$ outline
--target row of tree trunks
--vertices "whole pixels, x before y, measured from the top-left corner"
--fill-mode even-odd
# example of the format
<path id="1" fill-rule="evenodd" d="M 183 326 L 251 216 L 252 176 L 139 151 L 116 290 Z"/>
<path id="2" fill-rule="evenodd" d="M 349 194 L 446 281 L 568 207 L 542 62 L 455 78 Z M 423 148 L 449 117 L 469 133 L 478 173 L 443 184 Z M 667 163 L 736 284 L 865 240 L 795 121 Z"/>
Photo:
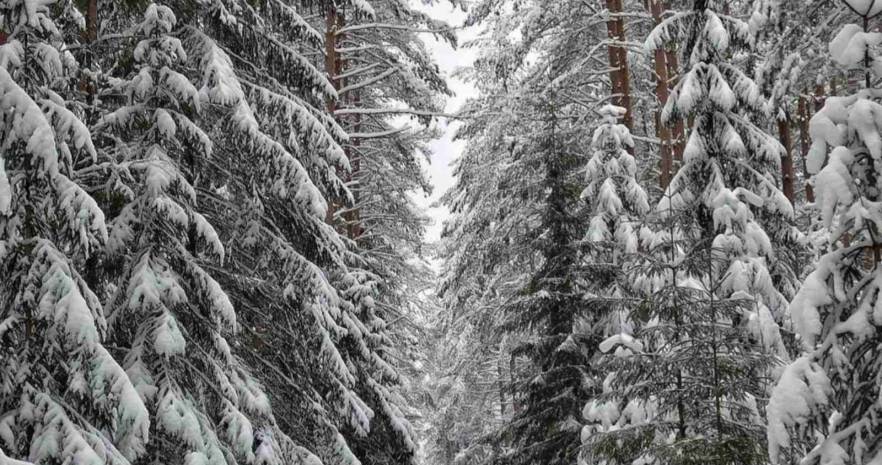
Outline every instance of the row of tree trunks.
<path id="1" fill-rule="evenodd" d="M 614 104 L 626 110 L 621 122 L 631 130 L 633 126 L 633 118 L 631 106 L 630 81 L 628 66 L 624 21 L 621 15 L 623 11 L 622 0 L 605 0 L 609 17 L 607 23 L 608 39 L 610 43 L 608 51 L 612 92 Z"/>

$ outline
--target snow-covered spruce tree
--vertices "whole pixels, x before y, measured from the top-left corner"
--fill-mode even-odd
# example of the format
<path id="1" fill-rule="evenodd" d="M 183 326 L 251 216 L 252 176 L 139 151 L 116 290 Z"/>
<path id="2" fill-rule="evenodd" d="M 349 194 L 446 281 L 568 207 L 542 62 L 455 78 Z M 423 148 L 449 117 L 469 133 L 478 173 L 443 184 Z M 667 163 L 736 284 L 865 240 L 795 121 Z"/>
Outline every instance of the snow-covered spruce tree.
<path id="1" fill-rule="evenodd" d="M 225 463 L 245 462 L 274 463 L 271 441 L 255 441 L 255 435 L 273 424 L 268 398 L 231 350 L 228 338 L 237 331 L 236 315 L 229 298 L 208 270 L 213 261 L 222 261 L 226 252 L 214 228 L 199 210 L 202 166 L 211 162 L 214 144 L 200 125 L 201 102 L 198 89 L 183 72 L 187 57 L 179 38 L 171 36 L 178 19 L 169 7 L 149 3 L 141 22 L 131 30 L 137 41 L 133 51 L 134 64 L 131 74 L 110 79 L 110 87 L 101 92 L 111 102 L 113 94 L 125 96 L 126 101 L 117 109 L 102 116 L 95 129 L 111 141 L 101 147 L 110 165 L 113 192 L 119 196 L 112 215 L 107 261 L 109 327 L 127 372 L 151 414 L 151 437 L 147 455 L 165 460 L 180 456 L 193 463 Z"/>
<path id="2" fill-rule="evenodd" d="M 0 4 L 0 30 L 9 33 L 0 47 L 0 267 L 3 277 L 0 298 L 0 463 L 76 463 L 94 465 L 131 463 L 143 455 L 149 432 L 148 414 L 128 376 L 103 345 L 106 324 L 101 302 L 83 278 L 84 262 L 106 243 L 108 235 L 103 213 L 78 181 L 81 171 L 93 168 L 96 156 L 90 132 L 64 99 L 74 81 L 77 64 L 67 51 L 55 20 L 68 20 L 75 12 L 67 2 L 29 0 Z"/>
<path id="3" fill-rule="evenodd" d="M 880 270 L 880 208 L 879 199 L 882 120 L 882 91 L 875 83 L 878 76 L 880 59 L 876 51 L 882 43 L 882 34 L 868 31 L 869 19 L 882 12 L 882 2 L 844 2 L 862 17 L 862 25 L 846 24 L 829 44 L 829 51 L 836 63 L 863 84 L 863 89 L 844 97 L 828 97 L 824 106 L 811 120 L 812 146 L 809 165 L 823 224 L 827 231 L 830 250 L 824 254 L 791 303 L 791 310 L 805 353 L 788 366 L 772 393 L 769 404 L 769 454 L 772 461 L 795 460 L 808 464 L 876 463 L 882 459 L 882 424 L 879 419 L 879 329 L 882 323 L 879 310 Z"/>
<path id="4" fill-rule="evenodd" d="M 594 132 L 592 140 L 593 154 L 586 167 L 587 186 L 580 196 L 589 206 L 590 219 L 585 236 L 587 242 L 600 247 L 607 245 L 606 250 L 597 250 L 584 258 L 592 263 L 622 264 L 625 255 L 637 252 L 639 240 L 638 236 L 640 220 L 649 212 L 648 195 L 636 178 L 637 170 L 635 158 L 628 150 L 633 150 L 634 141 L 627 127 L 618 123 L 625 109 L 608 104 L 600 109 L 601 123 Z M 614 294 L 618 294 L 618 289 L 612 289 Z"/>
<path id="5" fill-rule="evenodd" d="M 578 240 L 581 229 L 575 213 L 576 192 L 572 175 L 581 160 L 575 154 L 568 152 L 560 140 L 567 132 L 558 132 L 558 102 L 553 83 L 542 83 L 549 86 L 533 94 L 536 100 L 530 103 L 535 112 L 532 116 L 539 128 L 523 142 L 530 152 L 523 154 L 523 160 L 541 170 L 540 218 L 535 226 L 539 234 L 531 245 L 540 262 L 532 272 L 527 273 L 527 281 L 503 308 L 505 316 L 503 328 L 524 333 L 527 339 L 513 349 L 514 354 L 524 356 L 532 363 L 527 376 L 517 387 L 517 393 L 521 398 L 521 408 L 501 429 L 497 437 L 510 447 L 495 462 L 565 464 L 576 459 L 579 448 L 580 412 L 588 397 L 584 384 L 591 346 L 597 344 L 594 314 L 582 322 L 582 284 L 585 277 L 580 266 Z"/>
<path id="6" fill-rule="evenodd" d="M 256 3 L 243 0 L 222 0 L 188 11 L 183 24 L 193 24 L 197 17 L 204 21 L 204 28 L 182 27 L 181 34 L 202 75 L 200 93 L 207 99 L 216 151 L 222 154 L 207 165 L 206 208 L 227 247 L 226 266 L 216 274 L 238 309 L 244 331 L 238 351 L 250 364 L 261 368 L 260 377 L 272 399 L 280 430 L 327 463 L 356 464 L 364 455 L 350 444 L 363 440 L 366 452 L 392 448 L 397 462 L 411 458 L 414 444 L 395 391 L 395 369 L 388 363 L 390 339 L 377 303 L 382 278 L 364 270 L 364 262 L 328 223 L 329 199 L 352 201 L 343 181 L 351 166 L 340 144 L 348 137 L 325 109 L 328 101 L 337 98 L 336 90 L 306 56 L 323 48 L 323 37 L 290 2 L 274 1 Z M 352 7 L 366 16 L 371 5 L 357 1 Z M 391 434 L 373 434 L 387 429 Z"/>
<path id="7" fill-rule="evenodd" d="M 683 73 L 664 109 L 662 120 L 689 119 L 691 127 L 682 165 L 665 192 L 654 213 L 656 226 L 642 234 L 645 257 L 629 270 L 631 281 L 644 288 L 645 300 L 632 309 L 632 317 L 640 319 L 635 341 L 615 335 L 600 346 L 605 352 L 621 346 L 615 378 L 608 381 L 610 396 L 625 400 L 636 410 L 628 412 L 627 424 L 609 432 L 588 438 L 588 456 L 617 463 L 764 463 L 765 435 L 762 407 L 758 403 L 770 387 L 768 378 L 784 352 L 775 313 L 783 310 L 785 300 L 770 276 L 769 266 L 777 260 L 774 245 L 777 238 L 765 229 L 771 217 L 793 218 L 792 206 L 774 184 L 782 146 L 752 122 L 763 103 L 757 87 L 732 61 L 733 54 L 751 46 L 747 24 L 720 12 L 718 2 L 699 0 L 689 12 L 678 13 L 658 26 L 645 42 L 650 51 L 669 42 L 685 44 L 682 50 Z"/>
<path id="8" fill-rule="evenodd" d="M 629 283 L 623 281 L 625 274 L 620 271 L 628 266 L 632 256 L 638 252 L 641 225 L 650 209 L 647 194 L 636 178 L 637 170 L 635 158 L 627 149 L 633 150 L 634 142 L 629 130 L 618 121 L 624 111 L 621 107 L 606 105 L 599 110 L 603 118 L 592 139 L 594 153 L 587 165 L 586 172 L 587 188 L 581 193 L 589 208 L 590 216 L 585 237 L 587 243 L 584 261 L 593 271 L 585 301 L 591 312 L 595 314 L 601 337 L 616 336 L 623 340 L 630 340 L 634 327 L 627 309 L 631 291 Z M 582 437 L 587 439 L 595 432 L 607 431 L 620 421 L 619 399 L 603 399 L 599 397 L 586 404 L 583 414 L 588 423 L 583 428 Z M 593 382 L 602 386 L 594 392 L 601 395 L 602 389 L 609 389 L 605 381 L 613 377 L 615 373 L 606 373 L 603 365 L 591 363 L 599 367 Z"/>
<path id="9" fill-rule="evenodd" d="M 584 137 L 602 97 L 609 70 L 595 66 L 606 61 L 602 44 L 606 36 L 606 17 L 593 6 L 582 2 L 511 2 L 504 0 L 489 0 L 474 4 L 470 21 L 481 24 L 487 32 L 473 44 L 482 50 L 469 77 L 480 91 L 480 97 L 469 102 L 463 112 L 475 117 L 466 121 L 458 136 L 468 142 L 456 168 L 457 184 L 443 199 L 454 214 L 444 231 L 445 270 L 442 291 L 449 318 L 446 329 L 451 347 L 462 361 L 449 385 L 451 396 L 442 400 L 450 426 L 437 428 L 444 455 L 456 457 L 459 463 L 487 463 L 493 461 L 575 461 L 579 444 L 580 410 L 588 398 L 573 373 L 561 365 L 561 370 L 574 378 L 553 378 L 544 394 L 537 393 L 549 360 L 541 361 L 555 338 L 564 344 L 568 335 L 583 328 L 577 324 L 558 334 L 566 323 L 550 330 L 543 321 L 557 301 L 555 292 L 543 305 L 544 285 L 555 286 L 538 277 L 545 263 L 543 249 L 555 241 L 574 252 L 585 232 L 577 197 L 583 186 L 584 157 L 590 153 L 590 137 Z M 552 202 L 564 202 L 569 224 L 566 238 L 551 235 L 547 220 Z M 549 196 L 548 164 L 555 160 L 567 166 L 559 173 L 564 199 Z M 572 293 L 580 294 L 582 267 L 575 256 L 559 262 L 574 281 Z M 593 344 L 579 337 L 563 349 L 590 352 Z M 553 409 L 541 413 L 543 395 L 556 399 L 550 392 L 563 393 Z M 575 303 L 567 299 L 560 317 L 567 319 L 566 311 L 577 311 Z M 544 436 L 543 427 L 556 432 Z M 556 123 L 550 123 L 553 105 Z M 475 421 L 482 416 L 491 421 Z"/>

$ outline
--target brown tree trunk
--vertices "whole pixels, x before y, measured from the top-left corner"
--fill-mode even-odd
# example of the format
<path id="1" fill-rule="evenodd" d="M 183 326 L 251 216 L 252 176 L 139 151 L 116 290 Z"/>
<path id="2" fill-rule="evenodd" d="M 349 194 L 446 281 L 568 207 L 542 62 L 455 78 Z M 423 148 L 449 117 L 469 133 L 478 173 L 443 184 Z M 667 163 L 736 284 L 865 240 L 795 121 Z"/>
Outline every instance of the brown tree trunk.
<path id="1" fill-rule="evenodd" d="M 810 111 L 806 96 L 804 94 L 799 97 L 798 104 L 798 117 L 800 141 L 800 145 L 802 154 L 802 158 L 801 162 L 803 175 L 805 180 L 805 194 L 807 202 L 813 203 L 815 200 L 813 188 L 809 182 L 810 175 L 807 170 L 807 158 L 811 144 L 809 130 Z"/>
<path id="2" fill-rule="evenodd" d="M 814 95 L 814 111 L 816 112 L 822 109 L 824 105 L 826 98 L 826 92 L 825 87 L 823 83 L 818 83 L 820 84 L 816 84 Z M 835 84 L 834 82 L 832 89 L 835 95 Z"/>
<path id="3" fill-rule="evenodd" d="M 342 17 L 338 12 L 334 4 L 329 4 L 326 14 L 325 47 L 325 70 L 331 83 L 336 90 L 340 90 L 340 77 L 342 65 L 337 49 L 339 37 L 336 31 L 342 27 Z M 329 96 L 326 100 L 327 111 L 333 115 L 337 108 L 337 102 Z"/>
<path id="4" fill-rule="evenodd" d="M 97 41 L 98 35 L 98 0 L 87 0 L 85 20 L 86 20 L 86 27 L 82 34 L 83 41 L 88 47 L 83 64 L 88 68 L 92 68 L 95 58 L 97 52 L 93 45 Z M 96 91 L 95 84 L 91 81 L 85 72 L 81 77 L 79 83 L 79 89 L 88 96 L 89 102 L 94 102 Z"/>
<path id="5" fill-rule="evenodd" d="M 790 118 L 788 112 L 783 119 L 778 119 L 777 123 L 780 141 L 784 148 L 784 153 L 781 162 L 782 186 L 782 190 L 784 194 L 791 203 L 795 202 L 794 193 L 794 172 L 792 154 L 792 143 L 790 131 Z"/>
<path id="6" fill-rule="evenodd" d="M 357 240 L 362 235 L 363 231 L 360 217 L 358 185 L 351 189 L 354 197 L 355 205 L 347 213 L 346 217 L 348 228 L 348 237 L 353 240 Z M 360 145 L 361 139 L 356 138 L 351 141 L 352 148 L 346 151 L 347 156 L 350 161 L 351 173 L 348 179 L 358 182 L 358 175 L 360 174 L 361 162 L 361 156 Z M 359 133 L 361 126 L 361 115 L 355 114 L 352 120 L 352 132 Z M 360 100 L 356 90 L 353 95 L 352 102 L 353 107 L 360 107 Z"/>
<path id="7" fill-rule="evenodd" d="M 98 35 L 98 0 L 88 0 L 86 12 L 86 40 L 90 43 L 96 42 Z"/>
<path id="8" fill-rule="evenodd" d="M 682 161 L 683 154 L 686 142 L 686 133 L 683 120 L 679 119 L 674 122 L 671 135 L 673 143 L 672 148 L 672 153 L 674 161 L 674 173 Z M 679 67 L 677 55 L 675 50 L 669 48 L 665 50 L 665 63 L 667 68 L 668 80 L 668 88 L 673 89 L 679 78 Z M 665 8 L 667 8 L 667 2 L 665 2 Z"/>
<path id="9" fill-rule="evenodd" d="M 623 13 L 622 0 L 606 0 L 606 5 L 610 18 L 607 22 L 608 39 L 611 43 L 608 48 L 611 84 L 614 104 L 626 110 L 621 122 L 631 130 L 633 127 L 633 121 L 630 97 L 629 72 L 627 58 L 627 51 L 624 45 L 625 41 L 624 20 L 618 14 Z"/>
<path id="10" fill-rule="evenodd" d="M 328 78 L 334 89 L 339 91 L 341 87 L 342 61 L 337 50 L 340 37 L 337 31 L 343 26 L 343 19 L 341 14 L 337 10 L 333 2 L 329 2 L 326 13 L 325 22 L 325 68 Z M 328 208 L 326 216 L 326 223 L 333 225 L 336 223 L 335 218 L 336 214 L 343 206 L 334 193 L 328 193 Z M 326 105 L 328 113 L 333 117 L 338 105 L 337 100 L 330 96 L 326 98 Z"/>
<path id="11" fill-rule="evenodd" d="M 345 61 L 337 49 L 342 42 L 343 36 L 339 31 L 345 26 L 345 16 L 331 3 L 328 7 L 325 20 L 326 24 L 325 39 L 325 67 L 329 78 L 335 90 L 340 91 L 345 85 L 345 79 L 341 77 L 345 68 Z M 360 214 L 357 206 L 358 198 L 354 189 L 353 194 L 356 204 L 342 214 L 345 223 L 342 228 L 348 238 L 355 240 L 362 235 L 363 229 L 360 223 Z M 344 152 L 350 163 L 350 173 L 338 172 L 338 176 L 350 183 L 355 179 L 360 171 L 360 154 L 359 150 L 360 140 L 356 139 L 351 142 L 352 146 L 344 145 Z M 327 222 L 333 224 L 335 213 L 346 207 L 340 199 L 333 199 L 329 204 Z M 328 98 L 326 104 L 329 113 L 333 116 L 341 101 Z M 353 115 L 351 127 L 345 129 L 357 132 L 361 125 L 361 115 Z M 358 98 L 356 93 L 350 102 L 358 106 Z M 344 120 L 335 116 L 339 124 L 345 128 Z"/>
<path id="12" fill-rule="evenodd" d="M 656 77 L 655 89 L 658 106 L 655 115 L 656 133 L 660 141 L 659 184 L 663 191 L 667 188 L 673 174 L 673 159 L 671 135 L 668 126 L 660 121 L 662 109 L 666 103 L 669 95 L 669 81 L 665 49 L 657 48 L 654 53 L 654 70 Z M 661 24 L 663 9 L 662 0 L 648 0 L 648 7 L 656 25 Z"/>

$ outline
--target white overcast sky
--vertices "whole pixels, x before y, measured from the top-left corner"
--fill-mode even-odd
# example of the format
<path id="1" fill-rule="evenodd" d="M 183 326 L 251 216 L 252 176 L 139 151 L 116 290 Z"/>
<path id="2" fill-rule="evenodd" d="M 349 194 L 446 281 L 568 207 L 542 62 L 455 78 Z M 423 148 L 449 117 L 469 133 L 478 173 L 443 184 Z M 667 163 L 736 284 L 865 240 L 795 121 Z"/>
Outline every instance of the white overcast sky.
<path id="1" fill-rule="evenodd" d="M 430 198 L 420 193 L 416 197 L 417 204 L 426 209 L 433 222 L 427 230 L 426 239 L 429 243 L 437 241 L 440 236 L 442 223 L 450 213 L 443 207 L 431 207 L 454 182 L 451 164 L 461 153 L 464 145 L 462 141 L 452 141 L 453 134 L 458 124 L 454 121 L 442 120 L 438 123 L 443 132 L 441 138 L 432 142 L 430 147 L 433 151 L 431 163 L 425 167 L 435 188 Z M 432 34 L 421 34 L 429 50 L 433 55 L 454 94 L 447 102 L 446 113 L 456 113 L 464 101 L 476 93 L 471 85 L 451 76 L 460 68 L 471 65 L 477 51 L 461 47 L 464 42 L 474 37 L 475 31 L 468 29 L 457 29 L 459 46 L 456 50 L 445 41 L 436 39 Z M 429 14 L 436 19 L 442 20 L 455 27 L 461 26 L 466 16 L 465 12 L 453 7 L 447 0 L 437 0 L 427 5 L 421 0 L 410 0 L 417 8 Z"/>

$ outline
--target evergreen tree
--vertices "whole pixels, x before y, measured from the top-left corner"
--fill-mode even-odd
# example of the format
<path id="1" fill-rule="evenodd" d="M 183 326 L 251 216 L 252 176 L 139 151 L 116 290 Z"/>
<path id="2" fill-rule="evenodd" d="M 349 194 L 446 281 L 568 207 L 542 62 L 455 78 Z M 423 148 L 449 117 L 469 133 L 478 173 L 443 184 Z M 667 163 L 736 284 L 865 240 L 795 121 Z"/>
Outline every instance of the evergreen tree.
<path id="1" fill-rule="evenodd" d="M 209 136 L 200 126 L 201 100 L 197 88 L 183 72 L 187 57 L 180 39 L 169 35 L 176 29 L 177 18 L 169 7 L 150 4 L 133 32 L 138 41 L 133 50 L 134 66 L 131 75 L 110 79 L 110 86 L 103 94 L 126 96 L 126 103 L 104 115 L 93 130 L 113 142 L 103 147 L 115 184 L 111 193 L 118 195 L 118 211 L 113 210 L 107 260 L 109 325 L 129 376 L 151 413 L 153 435 L 147 454 L 154 456 L 186 456 L 188 461 L 212 463 L 242 461 L 272 462 L 272 441 L 255 442 L 255 434 L 273 425 L 268 397 L 232 353 L 227 338 L 238 330 L 235 311 L 227 294 L 206 269 L 213 260 L 222 261 L 226 252 L 215 229 L 199 210 L 202 167 L 212 159 L 213 145 Z"/>
<path id="2" fill-rule="evenodd" d="M 108 234 L 103 213 L 81 183 L 81 173 L 94 168 L 96 152 L 88 129 L 64 98 L 70 94 L 77 63 L 66 49 L 59 23 L 77 19 L 69 3 L 29 0 L 0 5 L 0 30 L 9 31 L 4 44 L 0 45 L 0 228 L 0 265 L 4 277 L 0 292 L 0 451 L 2 462 L 63 463 L 71 460 L 90 465 L 131 463 L 143 455 L 149 435 L 148 413 L 129 377 L 104 345 L 107 324 L 101 302 L 85 279 L 85 262 L 107 242 Z"/>
<path id="3" fill-rule="evenodd" d="M 626 309 L 632 291 L 630 283 L 624 281 L 623 267 L 627 267 L 640 246 L 639 234 L 643 219 L 650 210 L 647 194 L 636 178 L 637 170 L 635 158 L 627 149 L 633 150 L 635 144 L 628 128 L 617 122 L 624 109 L 608 105 L 600 109 L 604 119 L 595 131 L 592 144 L 595 151 L 586 168 L 586 179 L 588 184 L 581 197 L 587 201 L 591 214 L 585 238 L 588 248 L 584 261 L 593 271 L 585 301 L 599 328 L 597 333 L 615 342 L 630 343 L 634 331 L 633 322 Z M 582 438 L 589 439 L 596 433 L 602 433 L 625 425 L 629 407 L 620 408 L 618 399 L 608 400 L 599 395 L 610 392 L 609 381 L 615 377 L 614 372 L 604 374 L 605 366 L 595 360 L 590 361 L 594 366 L 594 394 L 599 396 L 587 404 L 582 414 L 589 423 L 583 427 Z"/>
<path id="4" fill-rule="evenodd" d="M 462 110 L 472 117 L 457 135 L 468 142 L 456 168 L 457 184 L 444 198 L 454 215 L 445 227 L 445 275 L 441 288 L 449 314 L 450 345 L 460 360 L 449 407 L 453 429 L 439 428 L 450 454 L 462 462 L 575 460 L 579 443 L 579 411 L 588 397 L 581 384 L 580 364 L 587 360 L 591 343 L 580 333 L 593 331 L 577 322 L 582 309 L 576 296 L 584 291 L 580 258 L 572 255 L 586 229 L 579 222 L 579 172 L 591 141 L 583 132 L 590 126 L 607 70 L 597 70 L 594 60 L 606 61 L 597 45 L 607 37 L 605 29 L 585 27 L 586 23 L 605 24 L 592 5 L 576 2 L 512 2 L 491 0 L 474 4 L 469 22 L 482 24 L 486 33 L 474 43 L 483 49 L 469 76 L 481 93 Z M 554 306 L 561 304 L 560 321 L 553 321 Z M 554 343 L 561 344 L 569 356 L 553 350 Z M 477 410 L 491 421 L 474 421 Z M 564 373 L 566 377 L 548 377 L 548 371 Z M 561 253 L 560 269 L 546 260 L 556 261 Z M 540 412 L 544 406 L 550 406 L 554 411 Z M 547 303 L 543 301 L 544 292 L 550 293 Z M 545 280 L 544 273 L 557 275 Z M 548 194 L 554 184 L 556 195 Z"/>
<path id="5" fill-rule="evenodd" d="M 627 150 L 633 150 L 635 144 L 628 128 L 618 122 L 624 108 L 607 105 L 599 110 L 603 119 L 595 131 L 592 140 L 593 154 L 586 167 L 587 186 L 580 196 L 588 203 L 591 217 L 586 232 L 586 241 L 597 246 L 608 245 L 607 250 L 594 253 L 585 258 L 592 263 L 621 264 L 626 255 L 636 253 L 638 249 L 640 219 L 649 212 L 648 195 L 636 178 L 637 170 L 635 157 Z M 616 282 L 610 290 L 613 295 L 621 294 Z"/>
<path id="6" fill-rule="evenodd" d="M 541 169 L 538 222 L 534 227 L 539 233 L 533 243 L 540 262 L 535 271 L 528 274 L 526 283 L 503 309 L 505 313 L 504 327 L 512 331 L 521 331 L 527 335 L 526 340 L 513 349 L 515 354 L 527 356 L 532 365 L 528 377 L 517 386 L 517 395 L 522 396 L 521 408 L 501 430 L 498 437 L 511 445 L 511 449 L 496 460 L 519 463 L 569 464 L 576 458 L 579 448 L 579 413 L 587 397 L 583 384 L 590 346 L 594 343 L 590 329 L 580 327 L 581 295 L 579 288 L 584 277 L 579 273 L 578 260 L 580 255 L 576 242 L 579 227 L 574 214 L 575 190 L 572 174 L 581 160 L 566 150 L 559 140 L 566 135 L 559 133 L 557 102 L 552 84 L 546 91 L 534 93 L 541 100 L 535 104 L 536 114 L 532 115 L 543 128 L 524 142 L 523 163 Z"/>

